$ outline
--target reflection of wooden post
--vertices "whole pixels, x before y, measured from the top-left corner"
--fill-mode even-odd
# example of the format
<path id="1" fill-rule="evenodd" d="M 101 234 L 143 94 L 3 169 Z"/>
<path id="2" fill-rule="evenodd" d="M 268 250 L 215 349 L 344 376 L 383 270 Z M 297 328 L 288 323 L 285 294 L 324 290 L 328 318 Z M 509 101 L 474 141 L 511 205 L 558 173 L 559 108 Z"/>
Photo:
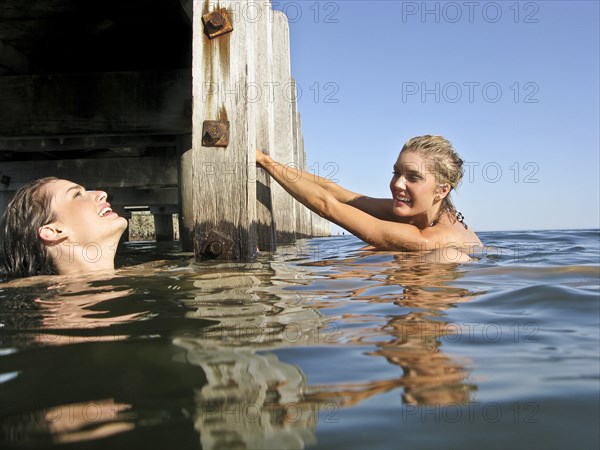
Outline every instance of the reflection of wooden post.
<path id="1" fill-rule="evenodd" d="M 228 0 L 218 2 L 193 2 L 193 125 L 191 159 L 191 177 L 194 251 L 197 258 L 204 254 L 221 258 L 248 258 L 254 255 L 257 247 L 256 224 L 255 128 L 251 104 L 244 98 L 245 90 L 254 80 L 255 72 L 254 55 L 251 50 L 254 39 L 254 24 L 244 18 L 243 14 L 239 14 L 239 2 Z M 228 10 L 228 17 L 234 27 L 232 32 L 210 39 L 206 36 L 202 16 L 221 8 Z M 203 146 L 203 123 L 208 120 L 229 121 L 229 142 L 225 147 Z M 190 210 L 184 207 L 184 214 L 189 214 Z"/>

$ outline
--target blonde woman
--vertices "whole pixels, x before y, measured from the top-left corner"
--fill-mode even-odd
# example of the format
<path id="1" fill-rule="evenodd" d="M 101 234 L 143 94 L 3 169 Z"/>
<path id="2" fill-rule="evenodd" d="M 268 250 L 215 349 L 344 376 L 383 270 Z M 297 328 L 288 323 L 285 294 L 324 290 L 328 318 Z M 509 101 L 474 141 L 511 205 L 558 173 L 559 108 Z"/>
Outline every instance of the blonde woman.
<path id="1" fill-rule="evenodd" d="M 463 175 L 463 162 L 453 148 L 450 142 L 440 136 L 425 135 L 410 139 L 403 147 L 393 167 L 393 174 L 390 184 L 392 199 L 373 199 L 350 191 L 326 179 L 282 165 L 260 150 L 256 152 L 257 163 L 297 200 L 316 213 L 347 230 L 378 250 L 444 251 L 454 249 L 450 254 L 457 255 L 446 259 L 455 259 L 458 263 L 469 259 L 462 251 L 470 252 L 473 247 L 481 246 L 481 242 L 475 233 L 464 223 L 462 214 L 457 211 L 450 198 L 450 192 L 458 187 Z"/>

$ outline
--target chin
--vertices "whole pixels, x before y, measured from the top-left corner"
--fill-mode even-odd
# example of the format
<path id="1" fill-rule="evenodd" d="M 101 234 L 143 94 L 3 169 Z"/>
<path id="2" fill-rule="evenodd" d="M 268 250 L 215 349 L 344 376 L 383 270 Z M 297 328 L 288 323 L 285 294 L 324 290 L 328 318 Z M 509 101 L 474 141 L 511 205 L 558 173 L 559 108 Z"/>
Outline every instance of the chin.
<path id="1" fill-rule="evenodd" d="M 402 217 L 409 217 L 411 214 L 407 211 L 403 211 L 401 208 L 395 207 L 393 209 L 392 207 L 392 212 L 395 216 Z"/>
<path id="2" fill-rule="evenodd" d="M 119 218 L 116 222 L 117 223 L 112 224 L 110 231 L 108 229 L 107 232 L 108 234 L 113 240 L 114 238 L 119 239 L 128 227 L 128 220 L 124 218 L 120 217 Z"/>

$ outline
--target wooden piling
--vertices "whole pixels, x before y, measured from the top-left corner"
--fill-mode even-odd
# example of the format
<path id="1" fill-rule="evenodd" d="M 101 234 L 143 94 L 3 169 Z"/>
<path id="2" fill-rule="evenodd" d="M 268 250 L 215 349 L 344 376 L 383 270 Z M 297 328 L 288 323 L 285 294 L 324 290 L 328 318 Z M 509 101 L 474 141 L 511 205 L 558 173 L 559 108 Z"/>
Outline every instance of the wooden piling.
<path id="1" fill-rule="evenodd" d="M 256 134 L 251 114 L 252 104 L 243 99 L 241 90 L 255 81 L 254 44 L 254 25 L 235 14 L 237 1 L 223 0 L 218 3 L 218 9 L 225 9 L 233 24 L 233 32 L 211 39 L 206 35 L 202 17 L 217 8 L 214 2 L 194 2 L 193 17 L 193 79 L 192 90 L 194 100 L 192 122 L 192 134 L 191 167 L 187 166 L 182 169 L 191 172 L 192 201 L 187 197 L 182 207 L 183 215 L 193 217 L 193 238 L 195 255 L 230 259 L 251 258 L 256 252 L 257 246 L 256 223 L 256 178 L 255 156 Z M 228 122 L 230 132 L 229 141 L 226 147 L 203 145 L 203 123 L 208 120 Z"/>
<path id="2" fill-rule="evenodd" d="M 173 215 L 175 212 L 173 209 L 166 206 L 154 207 L 149 209 L 153 217 L 155 233 L 155 240 L 158 242 L 168 242 L 173 241 L 174 237 L 173 220 Z"/>
<path id="3" fill-rule="evenodd" d="M 274 159 L 285 165 L 294 165 L 293 127 L 292 103 L 295 98 L 291 74 L 289 27 L 287 17 L 280 11 L 273 11 L 272 37 L 273 55 L 272 75 L 273 79 L 273 105 L 274 115 L 273 120 L 275 132 L 272 153 Z M 273 183 L 271 187 L 273 207 L 273 214 L 276 230 L 276 239 L 278 244 L 289 244 L 295 241 L 296 216 L 296 206 L 293 198 L 277 183 Z"/>
<path id="4" fill-rule="evenodd" d="M 180 245 L 183 251 L 194 251 L 194 245 L 193 241 L 194 237 L 194 229 L 193 190 L 193 169 L 192 134 L 180 135 L 177 139 L 178 179 L 178 195 L 179 215 L 178 213 Z"/>
<path id="5" fill-rule="evenodd" d="M 248 8 L 253 8 L 257 18 L 254 45 L 254 52 L 256 67 L 255 85 L 249 86 L 246 90 L 246 97 L 247 101 L 255 104 L 254 125 L 256 129 L 256 146 L 265 152 L 269 153 L 274 151 L 274 106 L 268 89 L 273 83 L 273 51 L 271 11 L 270 1 L 248 1 Z M 271 195 L 272 190 L 270 176 L 262 170 L 256 170 L 257 218 L 257 230 L 258 248 L 262 251 L 274 251 L 276 247 L 275 227 L 272 211 L 273 207 Z"/>
<path id="6" fill-rule="evenodd" d="M 252 257 L 258 248 L 272 251 L 277 243 L 292 243 L 297 236 L 310 236 L 312 229 L 311 215 L 277 184 L 271 182 L 263 172 L 256 170 L 254 152 L 257 146 L 272 154 L 277 161 L 304 169 L 306 158 L 301 143 L 301 134 L 295 87 L 291 74 L 289 28 L 286 16 L 281 11 L 272 11 L 270 2 L 245 0 L 244 1 L 194 2 L 193 19 L 193 128 L 191 150 L 180 149 L 180 166 L 182 234 L 191 234 L 196 256 L 239 259 Z M 207 128 L 206 121 L 229 122 L 229 142 L 225 142 L 221 133 Z M 214 37 L 214 28 L 211 22 L 216 13 L 219 28 L 222 21 L 232 25 L 233 31 Z M 253 20 L 244 12 L 259 11 Z"/>
<path id="7" fill-rule="evenodd" d="M 294 100 L 292 104 L 293 132 L 293 162 L 295 167 L 306 171 L 306 156 L 304 148 L 304 141 L 302 133 L 300 115 L 297 105 L 297 88 L 295 80 L 292 79 L 293 86 Z M 295 201 L 296 215 L 296 238 L 305 238 L 311 236 L 311 217 L 314 213 L 299 202 Z"/>

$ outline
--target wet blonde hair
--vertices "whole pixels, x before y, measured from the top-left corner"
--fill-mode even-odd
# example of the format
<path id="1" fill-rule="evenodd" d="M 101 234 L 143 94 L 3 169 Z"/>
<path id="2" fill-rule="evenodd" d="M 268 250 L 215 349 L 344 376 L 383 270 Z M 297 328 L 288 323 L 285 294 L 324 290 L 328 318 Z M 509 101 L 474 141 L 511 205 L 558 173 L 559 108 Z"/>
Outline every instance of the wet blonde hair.
<path id="1" fill-rule="evenodd" d="M 437 183 L 449 185 L 451 191 L 458 187 L 463 177 L 463 161 L 456 152 L 450 142 L 441 136 L 431 135 L 424 135 L 415 137 L 406 142 L 400 152 L 413 152 L 425 159 L 428 171 L 434 174 Z M 449 193 L 444 199 L 439 212 L 446 211 L 454 218 L 457 212 Z"/>

